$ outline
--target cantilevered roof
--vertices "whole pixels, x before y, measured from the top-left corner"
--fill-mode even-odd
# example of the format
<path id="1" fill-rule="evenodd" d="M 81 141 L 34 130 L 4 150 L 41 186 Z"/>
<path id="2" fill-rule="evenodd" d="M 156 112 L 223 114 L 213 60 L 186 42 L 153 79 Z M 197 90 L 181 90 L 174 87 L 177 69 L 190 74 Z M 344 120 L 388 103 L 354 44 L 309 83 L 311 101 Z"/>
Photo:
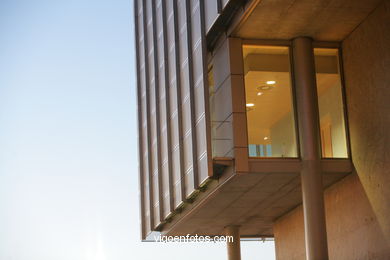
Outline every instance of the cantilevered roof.
<path id="1" fill-rule="evenodd" d="M 205 190 L 200 192 L 192 203 L 186 203 L 182 211 L 173 216 L 171 222 L 166 223 L 162 228 L 162 232 L 167 235 L 182 235 L 193 234 L 214 236 L 224 234 L 224 227 L 230 225 L 241 225 L 240 232 L 242 237 L 273 237 L 273 222 L 302 203 L 300 176 L 301 163 L 299 159 L 254 159 L 249 162 L 250 172 L 245 174 L 234 174 L 234 160 L 231 165 L 226 166 L 225 170 L 220 178 L 211 182 Z M 323 179 L 324 187 L 327 187 L 338 181 L 352 171 L 352 164 L 349 159 L 322 160 Z"/>
<path id="2" fill-rule="evenodd" d="M 348 35 L 377 7 L 381 0 L 283 0 L 252 0 L 252 5 L 255 1 L 256 8 L 250 9 L 251 13 L 245 17 L 245 21 L 240 23 L 240 26 L 234 28 L 233 36 L 242 38 L 253 39 L 291 39 L 300 36 L 308 36 L 320 41 L 342 41 Z"/>

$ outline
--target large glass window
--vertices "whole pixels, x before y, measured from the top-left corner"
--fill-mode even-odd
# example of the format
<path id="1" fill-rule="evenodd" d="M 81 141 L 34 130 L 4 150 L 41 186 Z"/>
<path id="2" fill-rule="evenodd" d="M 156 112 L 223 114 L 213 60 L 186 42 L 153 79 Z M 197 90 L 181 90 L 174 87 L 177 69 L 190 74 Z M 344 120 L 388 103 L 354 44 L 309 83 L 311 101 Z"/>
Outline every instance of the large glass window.
<path id="1" fill-rule="evenodd" d="M 243 52 L 247 116 L 249 157 L 297 157 L 297 149 L 291 80 L 289 49 L 288 47 L 274 46 L 265 46 L 243 45 Z"/>
<path id="2" fill-rule="evenodd" d="M 338 49 L 314 48 L 316 75 L 320 123 L 322 153 L 322 157 L 327 158 L 344 158 L 348 157 L 346 131 L 345 127 L 342 88 L 339 65 Z"/>

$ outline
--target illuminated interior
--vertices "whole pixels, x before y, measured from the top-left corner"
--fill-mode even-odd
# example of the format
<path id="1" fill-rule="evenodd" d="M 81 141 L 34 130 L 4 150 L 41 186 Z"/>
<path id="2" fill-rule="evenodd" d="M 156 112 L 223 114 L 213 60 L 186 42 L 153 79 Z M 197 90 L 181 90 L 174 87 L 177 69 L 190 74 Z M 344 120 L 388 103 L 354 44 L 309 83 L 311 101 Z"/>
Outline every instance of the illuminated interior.
<path id="1" fill-rule="evenodd" d="M 263 46 L 243 45 L 243 52 L 246 100 L 248 135 L 248 148 L 250 157 L 297 157 L 297 149 L 292 92 L 291 87 L 291 79 L 289 49 L 288 47 L 274 46 Z"/>
<path id="2" fill-rule="evenodd" d="M 320 119 L 322 157 L 327 158 L 348 158 L 344 113 L 342 89 L 339 66 L 338 49 L 329 49 L 315 48 L 314 51 L 315 57 L 318 100 Z"/>

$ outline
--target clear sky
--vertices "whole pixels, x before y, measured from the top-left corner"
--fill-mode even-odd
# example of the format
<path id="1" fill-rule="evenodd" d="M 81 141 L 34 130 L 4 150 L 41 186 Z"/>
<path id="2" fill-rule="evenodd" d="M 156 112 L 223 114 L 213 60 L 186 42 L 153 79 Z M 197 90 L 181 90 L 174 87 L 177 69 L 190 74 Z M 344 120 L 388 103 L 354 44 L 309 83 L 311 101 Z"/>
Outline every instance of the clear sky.
<path id="1" fill-rule="evenodd" d="M 219 260 L 226 259 L 225 244 L 184 244 L 140 243 L 139 229 L 135 85 L 132 4 L 132 0 L 0 0 L 0 260 L 113 260 L 136 259 L 144 260 L 169 259 L 210 259 Z M 243 260 L 274 259 L 273 243 L 245 242 L 242 246 Z"/>

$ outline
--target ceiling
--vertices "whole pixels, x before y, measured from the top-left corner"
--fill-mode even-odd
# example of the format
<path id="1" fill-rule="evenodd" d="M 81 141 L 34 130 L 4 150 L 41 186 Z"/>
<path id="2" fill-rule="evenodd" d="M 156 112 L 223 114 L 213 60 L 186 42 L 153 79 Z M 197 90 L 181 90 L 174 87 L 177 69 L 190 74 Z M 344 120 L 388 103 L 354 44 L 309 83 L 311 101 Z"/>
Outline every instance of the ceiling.
<path id="1" fill-rule="evenodd" d="M 228 167 L 219 181 L 214 181 L 215 187 L 210 187 L 210 192 L 201 193 L 194 203 L 189 205 L 170 222 L 165 225 L 162 232 L 166 235 L 184 235 L 188 234 L 209 235 L 220 235 L 224 233 L 224 227 L 231 225 L 241 225 L 240 233 L 242 237 L 273 237 L 273 224 L 276 219 L 290 211 L 302 203 L 300 176 L 300 164 L 299 159 L 277 159 L 272 161 L 262 160 L 254 160 L 249 163 L 251 173 L 245 174 L 232 174 L 234 168 Z M 323 171 L 323 183 L 325 188 L 345 177 L 351 170 L 352 165 L 349 160 L 331 161 L 322 161 Z"/>
<path id="2" fill-rule="evenodd" d="M 263 138 L 269 135 L 269 129 L 278 121 L 285 116 L 288 112 L 292 110 L 292 105 L 290 75 L 288 72 L 275 72 L 253 71 L 249 71 L 245 77 L 246 102 L 254 104 L 254 106 L 247 109 L 247 118 L 249 126 L 248 129 L 248 136 L 252 139 L 258 136 L 259 140 L 249 140 L 250 143 L 259 144 L 264 143 Z M 269 80 L 273 80 L 277 82 L 273 85 L 271 85 L 269 90 L 262 90 L 258 87 L 266 86 L 269 87 L 264 83 Z M 263 93 L 259 97 L 257 93 Z"/>
<path id="3" fill-rule="evenodd" d="M 257 5 L 250 14 L 244 23 L 241 23 L 240 26 L 233 31 L 232 36 L 249 39 L 283 39 L 287 40 L 302 36 L 308 36 L 319 41 L 342 41 L 377 7 L 381 0 L 259 0 L 252 0 L 258 2 Z"/>

